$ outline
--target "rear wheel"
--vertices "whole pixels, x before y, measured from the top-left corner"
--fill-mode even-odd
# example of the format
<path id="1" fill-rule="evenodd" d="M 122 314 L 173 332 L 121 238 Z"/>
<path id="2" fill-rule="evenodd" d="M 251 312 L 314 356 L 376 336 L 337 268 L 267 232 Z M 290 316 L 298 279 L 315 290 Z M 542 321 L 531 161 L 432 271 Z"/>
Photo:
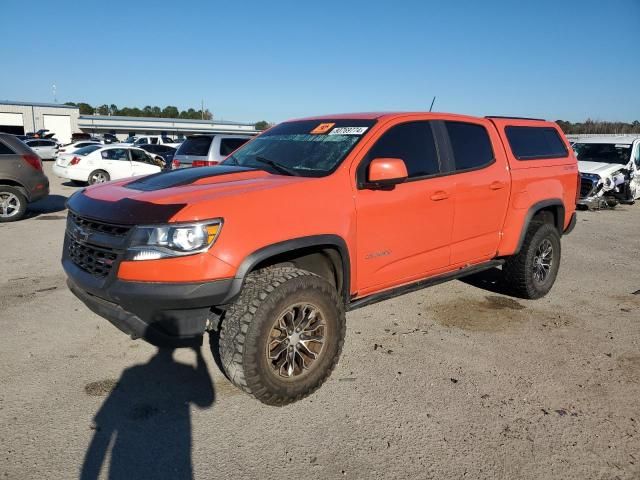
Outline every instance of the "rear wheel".
<path id="1" fill-rule="evenodd" d="M 334 286 L 324 279 L 310 272 L 292 267 L 273 267 L 256 271 L 250 274 L 239 297 L 227 310 L 222 322 L 220 336 L 220 358 L 226 375 L 237 386 L 265 404 L 281 406 L 298 400 L 312 393 L 326 381 L 338 361 L 343 345 L 346 327 L 344 308 Z"/>
<path id="2" fill-rule="evenodd" d="M 89 175 L 88 182 L 91 185 L 95 184 L 108 182 L 110 179 L 109 173 L 103 170 L 97 170 L 95 171 L 94 171 Z"/>
<path id="3" fill-rule="evenodd" d="M 27 202 L 26 198 L 20 190 L 11 186 L 0 185 L 0 222 L 9 222 L 18 220 L 22 218 L 26 212 Z"/>
<path id="4" fill-rule="evenodd" d="M 514 295 L 522 298 L 535 299 L 542 297 L 548 293 L 554 284 L 558 272 L 561 255 L 561 246 L 559 233 L 555 226 L 548 223 L 533 222 L 530 226 L 520 250 L 516 255 L 509 257 L 503 267 L 504 276 L 507 284 Z"/>

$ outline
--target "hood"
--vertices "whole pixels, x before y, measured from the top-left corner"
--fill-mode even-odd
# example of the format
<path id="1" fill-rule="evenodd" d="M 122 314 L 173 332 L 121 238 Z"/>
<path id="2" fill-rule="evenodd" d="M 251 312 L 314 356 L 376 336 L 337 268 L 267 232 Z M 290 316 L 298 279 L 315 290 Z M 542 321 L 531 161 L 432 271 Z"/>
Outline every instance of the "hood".
<path id="1" fill-rule="evenodd" d="M 605 176 L 610 175 L 625 167 L 624 165 L 612 163 L 599 162 L 587 161 L 578 161 L 579 173 L 597 174 L 601 176 Z"/>
<path id="2" fill-rule="evenodd" d="M 312 181 L 312 178 L 274 175 L 265 171 L 233 166 L 214 166 L 208 167 L 190 168 L 92 186 L 74 194 L 68 201 L 69 208 L 80 215 L 111 223 L 128 224 L 148 224 L 168 222 L 180 212 L 191 206 L 230 197 L 238 198 L 262 191 L 284 188 L 293 184 Z"/>

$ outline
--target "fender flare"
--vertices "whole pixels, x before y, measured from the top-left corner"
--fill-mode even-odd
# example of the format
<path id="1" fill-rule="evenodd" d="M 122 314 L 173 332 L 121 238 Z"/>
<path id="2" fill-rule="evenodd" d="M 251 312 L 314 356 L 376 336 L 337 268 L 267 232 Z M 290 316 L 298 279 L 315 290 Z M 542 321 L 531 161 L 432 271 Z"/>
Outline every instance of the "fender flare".
<path id="1" fill-rule="evenodd" d="M 339 293 L 346 306 L 350 298 L 351 266 L 349 252 L 346 242 L 342 237 L 332 234 L 322 234 L 296 238 L 280 242 L 260 248 L 249 255 L 244 259 L 238 268 L 234 277 L 230 288 L 225 298 L 222 303 L 228 303 L 234 299 L 240 292 L 243 286 L 247 276 L 257 265 L 268 259 L 278 255 L 298 250 L 316 247 L 334 248 L 340 254 L 340 261 L 342 268 L 342 291 Z"/>
<path id="2" fill-rule="evenodd" d="M 521 231 L 516 250 L 515 249 L 514 255 L 520 252 L 523 243 L 531 222 L 536 213 L 545 208 L 550 207 L 558 207 L 558 214 L 555 219 L 555 225 L 560 235 L 563 235 L 564 231 L 565 207 L 563 201 L 558 198 L 554 198 L 537 202 L 530 207 L 527 212 L 524 219 Z"/>

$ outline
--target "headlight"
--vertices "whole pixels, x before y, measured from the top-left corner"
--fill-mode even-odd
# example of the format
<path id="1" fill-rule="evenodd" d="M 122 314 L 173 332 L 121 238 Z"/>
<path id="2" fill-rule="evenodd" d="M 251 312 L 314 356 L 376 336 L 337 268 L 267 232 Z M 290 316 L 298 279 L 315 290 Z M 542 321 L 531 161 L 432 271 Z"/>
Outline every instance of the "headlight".
<path id="1" fill-rule="evenodd" d="M 127 254 L 127 260 L 149 260 L 194 254 L 206 251 L 215 241 L 222 227 L 222 220 L 218 219 L 202 223 L 148 226 L 140 226 L 136 227 L 131 238 Z"/>
<path id="2" fill-rule="evenodd" d="M 595 183 L 598 183 L 601 179 L 600 175 L 597 174 L 583 173 L 582 172 L 581 177 L 590 180 Z"/>

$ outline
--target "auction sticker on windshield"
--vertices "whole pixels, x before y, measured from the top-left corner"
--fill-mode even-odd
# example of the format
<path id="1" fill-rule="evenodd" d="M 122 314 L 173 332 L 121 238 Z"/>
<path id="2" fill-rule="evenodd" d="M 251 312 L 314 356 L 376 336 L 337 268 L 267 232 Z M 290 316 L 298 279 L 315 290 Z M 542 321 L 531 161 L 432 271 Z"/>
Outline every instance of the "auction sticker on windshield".
<path id="1" fill-rule="evenodd" d="M 328 135 L 361 135 L 367 131 L 368 127 L 337 127 L 332 130 Z"/>
<path id="2" fill-rule="evenodd" d="M 324 134 L 328 132 L 331 128 L 335 126 L 335 123 L 321 123 L 309 133 L 314 134 Z"/>

